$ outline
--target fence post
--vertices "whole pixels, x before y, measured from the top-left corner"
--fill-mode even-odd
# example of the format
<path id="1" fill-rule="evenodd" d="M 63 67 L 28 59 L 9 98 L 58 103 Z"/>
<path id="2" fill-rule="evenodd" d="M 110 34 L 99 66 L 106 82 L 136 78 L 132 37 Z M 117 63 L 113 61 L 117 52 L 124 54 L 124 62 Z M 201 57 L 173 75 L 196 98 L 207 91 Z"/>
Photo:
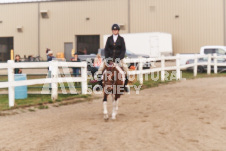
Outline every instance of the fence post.
<path id="1" fill-rule="evenodd" d="M 198 64 L 197 66 L 198 60 L 197 54 L 195 54 L 194 61 L 194 71 L 193 71 L 195 78 L 197 76 Z"/>
<path id="2" fill-rule="evenodd" d="M 85 62 L 84 61 L 85 67 L 81 67 L 81 76 L 83 80 L 81 83 L 82 83 L 82 94 L 87 94 L 87 63 Z"/>
<path id="3" fill-rule="evenodd" d="M 12 83 L 14 82 L 14 68 L 12 67 L 14 63 L 14 60 L 8 60 L 8 79 L 9 85 L 8 90 L 9 106 L 9 107 L 13 107 L 15 103 L 15 90 L 13 85 L 12 87 Z"/>
<path id="4" fill-rule="evenodd" d="M 55 81 L 51 83 L 52 92 L 51 93 L 51 98 L 54 102 L 58 97 L 58 82 L 56 81 L 58 78 L 58 61 L 56 60 L 52 60 L 50 64 L 51 74 L 51 82 L 52 80 Z"/>
<path id="5" fill-rule="evenodd" d="M 211 73 L 211 54 L 208 54 L 208 61 L 207 70 L 207 74 L 210 75 Z"/>
<path id="6" fill-rule="evenodd" d="M 213 56 L 214 56 L 214 72 L 216 75 L 218 71 L 217 70 L 217 54 L 215 52 Z"/>
<path id="7" fill-rule="evenodd" d="M 181 79 L 180 64 L 180 54 L 177 54 L 176 57 L 176 79 L 179 80 Z"/>
<path id="8" fill-rule="evenodd" d="M 140 84 L 143 84 L 143 62 L 141 61 L 143 61 L 141 57 L 139 57 L 139 80 Z"/>
<path id="9" fill-rule="evenodd" d="M 161 57 L 161 81 L 165 81 L 165 58 L 163 54 Z"/>

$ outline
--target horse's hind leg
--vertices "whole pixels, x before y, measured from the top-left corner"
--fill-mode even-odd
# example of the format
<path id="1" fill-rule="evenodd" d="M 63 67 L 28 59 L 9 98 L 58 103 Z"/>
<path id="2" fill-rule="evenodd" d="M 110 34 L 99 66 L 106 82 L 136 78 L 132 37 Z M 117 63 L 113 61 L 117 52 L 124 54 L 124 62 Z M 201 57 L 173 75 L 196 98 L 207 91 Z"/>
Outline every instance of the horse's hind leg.
<path id="1" fill-rule="evenodd" d="M 104 119 L 107 120 L 108 118 L 107 104 L 107 95 L 104 95 L 103 105 L 103 109 Z"/>
<path id="2" fill-rule="evenodd" d="M 118 108 L 119 104 L 119 100 L 120 96 L 119 94 L 116 94 L 115 98 L 116 102 L 116 111 L 117 113 L 119 106 Z"/>
<path id="3" fill-rule="evenodd" d="M 119 100 L 118 98 L 116 101 L 116 114 L 118 112 L 118 108 Z"/>
<path id="4" fill-rule="evenodd" d="M 117 95 L 114 96 L 116 97 L 112 96 L 113 109 L 112 114 L 112 119 L 116 119 L 117 112 L 118 110 L 118 106 Z"/>
<path id="5" fill-rule="evenodd" d="M 106 121 L 109 117 L 108 116 L 107 105 L 107 101 L 105 101 L 103 102 L 103 106 L 104 112 L 103 110 L 104 118 Z"/>

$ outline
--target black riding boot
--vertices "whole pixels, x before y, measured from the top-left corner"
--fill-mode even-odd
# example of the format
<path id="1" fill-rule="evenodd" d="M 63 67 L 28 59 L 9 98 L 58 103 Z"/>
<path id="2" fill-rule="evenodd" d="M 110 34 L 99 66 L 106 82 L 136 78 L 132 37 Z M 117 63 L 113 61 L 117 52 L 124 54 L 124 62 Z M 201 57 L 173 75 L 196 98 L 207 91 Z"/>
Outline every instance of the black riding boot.
<path id="1" fill-rule="evenodd" d="M 99 80 L 98 83 L 101 87 L 103 87 L 102 80 Z"/>
<path id="2" fill-rule="evenodd" d="M 128 77 L 126 75 L 125 79 L 124 88 L 125 92 L 129 92 L 129 90 L 127 86 L 128 82 Z"/>

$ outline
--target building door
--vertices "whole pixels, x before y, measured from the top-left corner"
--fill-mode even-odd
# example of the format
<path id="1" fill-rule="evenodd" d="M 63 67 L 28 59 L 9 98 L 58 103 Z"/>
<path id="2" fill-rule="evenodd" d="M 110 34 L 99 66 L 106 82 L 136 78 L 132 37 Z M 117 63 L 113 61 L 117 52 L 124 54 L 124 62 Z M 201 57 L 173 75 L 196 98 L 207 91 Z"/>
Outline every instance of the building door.
<path id="1" fill-rule="evenodd" d="M 10 53 L 12 48 L 13 50 L 13 37 L 0 37 L 0 62 L 7 62 L 5 61 L 10 60 Z"/>
<path id="2" fill-rule="evenodd" d="M 151 36 L 150 39 L 150 56 L 152 57 L 156 57 L 160 56 L 159 47 L 159 41 L 157 36 Z"/>
<path id="3" fill-rule="evenodd" d="M 98 35 L 79 35 L 77 36 L 76 37 L 76 45 L 77 51 L 79 55 L 86 54 L 97 54 L 98 50 L 100 47 L 100 36 Z"/>
<path id="4" fill-rule="evenodd" d="M 66 61 L 70 61 L 70 60 L 72 57 L 71 52 L 73 48 L 73 43 L 64 43 L 64 54 Z"/>

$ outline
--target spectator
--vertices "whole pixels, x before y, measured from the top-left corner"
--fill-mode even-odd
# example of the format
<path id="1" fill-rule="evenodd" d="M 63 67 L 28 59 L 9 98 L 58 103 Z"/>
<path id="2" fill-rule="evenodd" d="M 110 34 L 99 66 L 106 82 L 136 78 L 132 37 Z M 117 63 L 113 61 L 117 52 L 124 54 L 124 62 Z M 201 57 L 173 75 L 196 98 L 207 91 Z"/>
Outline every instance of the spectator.
<path id="1" fill-rule="evenodd" d="M 98 70 L 102 62 L 102 59 L 100 54 L 97 54 L 96 59 L 95 57 L 93 66 L 97 68 Z"/>
<path id="2" fill-rule="evenodd" d="M 51 60 L 56 57 L 53 56 L 53 51 L 49 50 L 51 51 L 48 51 L 48 57 L 47 61 L 53 61 Z"/>
<path id="3" fill-rule="evenodd" d="M 91 71 L 93 78 L 94 76 L 94 75 L 98 70 L 102 62 L 102 58 L 101 58 L 100 54 L 97 54 L 96 58 L 94 59 L 93 66 L 91 66 L 89 70 Z"/>
<path id="4" fill-rule="evenodd" d="M 93 79 L 96 72 L 97 72 L 102 62 L 102 59 L 100 54 L 97 54 L 96 58 L 94 59 L 93 66 L 90 67 L 89 70 L 91 72 Z M 90 80 L 91 83 L 93 83 L 97 82 L 97 80 Z"/>
<path id="5" fill-rule="evenodd" d="M 51 51 L 49 48 L 46 49 L 47 61 L 49 57 L 48 52 Z"/>
<path id="6" fill-rule="evenodd" d="M 83 50 L 84 55 L 87 55 L 87 49 L 85 47 Z"/>
<path id="7" fill-rule="evenodd" d="M 82 49 L 81 47 L 78 51 L 79 53 L 79 55 L 87 55 L 87 49 L 85 48 Z"/>
<path id="8" fill-rule="evenodd" d="M 14 71 L 15 74 L 22 74 L 22 70 L 18 68 L 15 68 Z M 15 58 L 15 62 L 21 62 L 20 59 L 20 55 L 16 55 Z"/>
<path id="9" fill-rule="evenodd" d="M 34 57 L 31 55 L 28 56 L 28 61 L 32 62 L 33 60 L 34 62 Z"/>
<path id="10" fill-rule="evenodd" d="M 78 67 L 74 67 L 72 68 L 73 70 L 73 75 L 76 77 L 78 77 L 80 73 L 80 68 Z M 78 58 L 78 54 L 76 53 L 75 53 L 73 58 L 71 58 L 71 61 L 74 62 L 80 62 L 82 61 Z M 75 85 L 77 86 L 80 84 L 77 82 L 75 82 Z"/>
<path id="11" fill-rule="evenodd" d="M 48 51 L 48 60 L 46 61 L 51 61 L 54 60 L 52 59 L 56 57 L 53 56 L 53 51 L 49 50 L 51 51 Z M 51 70 L 53 69 L 49 68 L 48 69 L 48 78 L 49 78 L 53 77 L 51 75 Z M 50 93 L 52 89 L 52 88 L 51 84 L 50 82 L 49 87 Z"/>
<path id="12" fill-rule="evenodd" d="M 76 78 L 77 77 L 79 76 L 80 68 L 76 67 L 71 68 L 73 69 L 73 74 Z M 74 62 L 80 62 L 82 61 L 78 58 L 78 54 L 76 53 L 75 53 L 73 58 L 71 58 L 71 61 Z"/>

